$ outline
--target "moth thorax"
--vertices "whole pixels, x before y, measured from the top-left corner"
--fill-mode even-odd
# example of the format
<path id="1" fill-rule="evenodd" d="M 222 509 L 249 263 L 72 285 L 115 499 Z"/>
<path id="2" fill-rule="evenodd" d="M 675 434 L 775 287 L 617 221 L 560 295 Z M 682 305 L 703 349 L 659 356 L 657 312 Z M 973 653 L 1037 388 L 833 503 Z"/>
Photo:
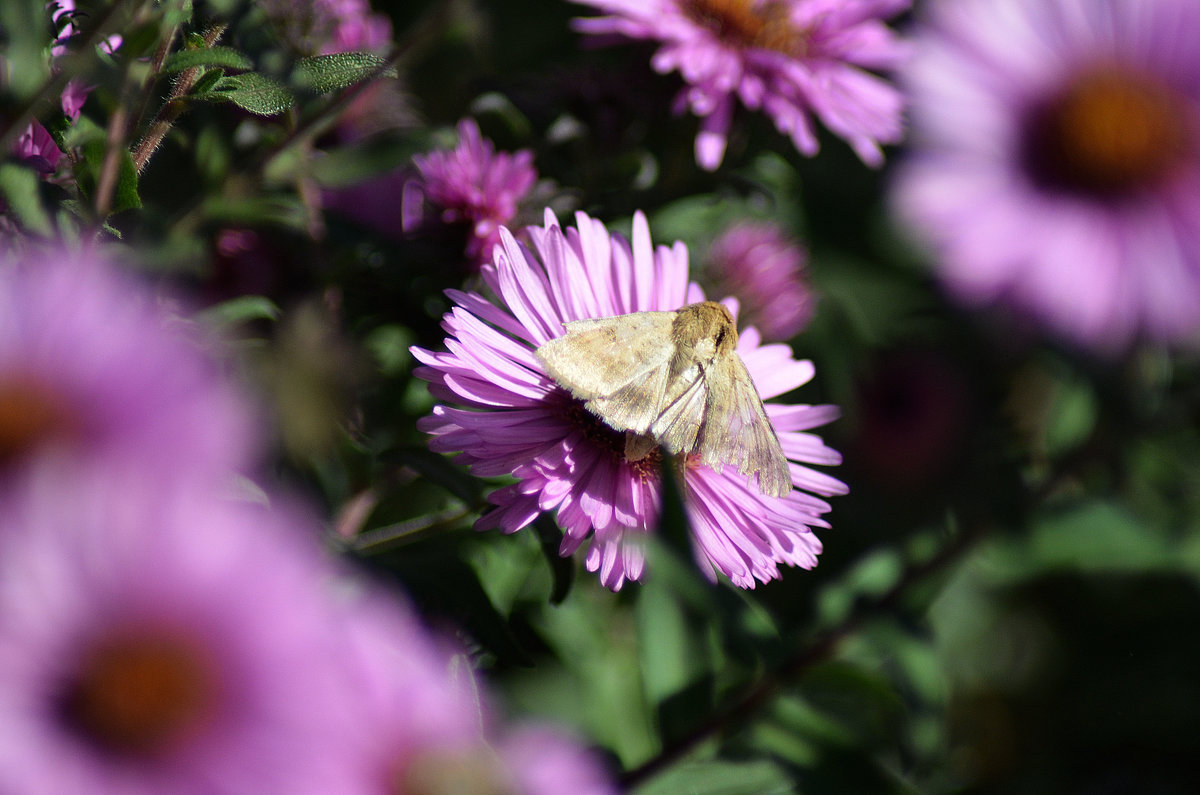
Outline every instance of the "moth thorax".
<path id="1" fill-rule="evenodd" d="M 672 327 L 672 336 L 678 350 L 690 349 L 707 355 L 702 358 L 714 357 L 736 350 L 738 336 L 733 317 L 726 307 L 717 302 L 707 301 L 686 306 L 678 311 Z"/>

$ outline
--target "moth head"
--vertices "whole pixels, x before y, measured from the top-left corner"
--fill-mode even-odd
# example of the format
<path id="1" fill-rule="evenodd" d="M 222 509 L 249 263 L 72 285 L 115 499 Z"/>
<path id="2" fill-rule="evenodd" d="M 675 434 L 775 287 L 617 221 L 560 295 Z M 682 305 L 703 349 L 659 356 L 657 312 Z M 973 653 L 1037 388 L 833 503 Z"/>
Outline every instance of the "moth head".
<path id="1" fill-rule="evenodd" d="M 672 330 L 672 336 L 678 346 L 694 348 L 699 354 L 702 350 L 710 358 L 733 352 L 736 348 L 738 336 L 733 316 L 724 305 L 711 301 L 707 301 L 686 306 L 677 311 Z"/>

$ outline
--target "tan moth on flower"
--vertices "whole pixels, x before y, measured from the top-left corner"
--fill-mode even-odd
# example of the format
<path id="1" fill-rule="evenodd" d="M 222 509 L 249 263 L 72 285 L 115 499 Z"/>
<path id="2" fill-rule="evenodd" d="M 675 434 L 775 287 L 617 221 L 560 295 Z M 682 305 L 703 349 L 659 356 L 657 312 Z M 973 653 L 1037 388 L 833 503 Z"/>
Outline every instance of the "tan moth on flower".
<path id="1" fill-rule="evenodd" d="M 723 305 L 710 301 L 688 305 L 676 311 L 650 311 L 564 323 L 566 334 L 539 347 L 535 353 L 554 380 L 583 402 L 586 408 L 614 429 L 627 431 L 625 454 L 627 460 L 640 460 L 660 445 L 673 455 L 698 454 L 702 463 L 719 472 L 726 463 L 746 475 L 758 474 L 759 487 L 764 494 L 783 498 L 793 489 L 787 460 L 753 381 L 736 350 L 738 336 L 732 315 Z"/>

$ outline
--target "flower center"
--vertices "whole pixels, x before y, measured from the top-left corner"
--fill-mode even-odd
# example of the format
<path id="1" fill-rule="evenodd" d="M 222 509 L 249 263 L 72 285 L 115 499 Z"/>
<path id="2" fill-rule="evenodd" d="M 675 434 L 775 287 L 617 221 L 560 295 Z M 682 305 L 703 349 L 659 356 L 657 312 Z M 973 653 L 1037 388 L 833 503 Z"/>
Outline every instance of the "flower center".
<path id="1" fill-rule="evenodd" d="M 788 3 L 779 0 L 757 3 L 752 0 L 680 0 L 680 8 L 684 15 L 698 25 L 708 30 L 728 45 L 740 48 L 754 47 L 778 51 L 792 57 L 802 57 L 807 44 L 804 32 L 792 25 Z"/>
<path id="2" fill-rule="evenodd" d="M 475 748 L 431 750 L 409 757 L 392 790 L 400 795 L 454 795 L 458 793 L 477 793 L 481 795 L 515 795 L 517 788 L 498 758 L 488 748 L 482 746 Z"/>
<path id="3" fill-rule="evenodd" d="M 9 374 L 0 378 L 0 467 L 4 467 L 18 460 L 43 443 L 53 438 L 71 435 L 77 428 L 77 423 L 63 400 L 50 389 L 35 380 L 19 375 Z"/>
<path id="4" fill-rule="evenodd" d="M 1186 116 L 1187 101 L 1156 78 L 1113 67 L 1103 67 L 1084 74 L 1034 114 L 1027 139 L 1027 160 L 1033 174 L 1053 185 L 1080 192 L 1104 195 L 1121 195 L 1155 184 L 1188 152 L 1193 130 Z"/>
<path id="5" fill-rule="evenodd" d="M 83 655 L 82 665 L 63 693 L 60 702 L 61 713 L 67 723 L 87 741 L 108 752 L 131 757 L 148 757 L 162 753 L 208 718 L 215 701 L 216 684 L 213 670 L 206 657 L 195 644 L 175 634 L 156 631 L 135 630 L 102 639 Z"/>
<path id="6" fill-rule="evenodd" d="M 625 432 L 615 430 L 586 409 L 581 401 L 567 395 L 564 412 L 571 423 L 582 431 L 586 440 L 598 449 L 610 457 L 616 466 L 626 462 L 634 475 L 644 481 L 649 479 L 658 480 L 663 456 L 660 448 L 655 446 L 649 453 L 635 461 L 627 461 L 626 456 L 627 443 Z"/>

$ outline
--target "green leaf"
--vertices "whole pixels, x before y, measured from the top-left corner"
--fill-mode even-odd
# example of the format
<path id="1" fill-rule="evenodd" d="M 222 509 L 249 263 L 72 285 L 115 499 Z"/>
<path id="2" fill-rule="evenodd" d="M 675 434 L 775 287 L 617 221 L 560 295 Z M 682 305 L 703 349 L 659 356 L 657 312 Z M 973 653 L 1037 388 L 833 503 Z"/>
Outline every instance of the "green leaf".
<path id="1" fill-rule="evenodd" d="M 112 213 L 120 212 L 124 210 L 142 208 L 142 203 L 139 193 L 139 179 L 136 165 L 133 160 L 131 153 L 127 150 L 123 150 L 119 155 L 119 162 L 118 179 L 113 200 Z"/>
<path id="2" fill-rule="evenodd" d="M 294 229 L 304 229 L 307 222 L 307 212 L 297 196 L 282 194 L 238 198 L 223 196 L 210 196 L 203 203 L 203 209 L 206 219 L 213 223 L 231 225 L 256 226 L 264 224 L 271 224 Z"/>
<path id="3" fill-rule="evenodd" d="M 39 235 L 48 236 L 54 231 L 51 220 L 42 204 L 39 192 L 39 177 L 33 170 L 13 163 L 0 164 L 0 192 L 11 210 L 17 217 L 24 228 Z"/>
<path id="4" fill-rule="evenodd" d="M 323 187 L 341 187 L 358 183 L 394 170 L 408 163 L 413 155 L 427 149 L 423 144 L 412 141 L 376 140 L 357 142 L 353 145 L 323 151 L 319 159 L 306 161 L 310 164 L 312 177 Z"/>
<path id="5" fill-rule="evenodd" d="M 209 93 L 215 90 L 216 86 L 225 75 L 223 68 L 213 68 L 205 71 L 196 81 L 189 93 L 195 97 L 204 98 L 200 96 Z"/>
<path id="6" fill-rule="evenodd" d="M 393 77 L 397 74 L 395 68 L 379 73 L 386 61 L 378 56 L 367 52 L 347 52 L 301 58 L 297 63 L 293 77 L 293 81 L 296 86 L 309 92 L 321 94 L 343 89 L 377 75 Z"/>
<path id="7" fill-rule="evenodd" d="M 80 147 L 83 157 L 78 167 L 77 179 L 81 190 L 89 197 L 94 195 L 108 150 L 107 143 L 102 130 L 94 125 L 89 129 L 85 127 L 83 116 L 74 131 L 79 133 L 79 137 L 83 142 Z M 129 151 L 124 149 L 118 153 L 118 172 L 109 214 L 142 207 L 142 203 L 138 191 L 138 175 L 136 166 Z"/>
<path id="8" fill-rule="evenodd" d="M 162 73 L 171 74 L 195 67 L 217 67 L 237 71 L 246 71 L 254 68 L 254 63 L 248 56 L 232 48 L 221 46 L 216 46 L 208 48 L 183 50 L 172 54 L 163 65 Z"/>
<path id="9" fill-rule="evenodd" d="M 635 790 L 636 795 L 665 795 L 686 792 L 690 795 L 769 795 L 795 792 L 795 784 L 780 765 L 767 761 L 739 762 L 717 761 L 679 764 Z"/>
<path id="10" fill-rule="evenodd" d="M 1047 451 L 1052 455 L 1062 454 L 1084 442 L 1093 430 L 1099 413 L 1098 400 L 1090 385 L 1085 380 L 1077 378 L 1064 378 L 1057 385 L 1048 413 L 1045 430 L 1045 443 Z"/>
<path id="11" fill-rule="evenodd" d="M 295 101 L 294 96 L 284 85 L 273 79 L 254 72 L 248 72 L 244 74 L 223 77 L 214 85 L 211 91 L 191 94 L 192 98 L 208 101 L 228 101 L 251 113 L 266 116 L 277 115 L 291 108 Z"/>
<path id="12" fill-rule="evenodd" d="M 370 332 L 364 340 L 364 345 L 372 354 L 382 375 L 392 377 L 399 375 L 407 369 L 412 359 L 409 349 L 416 341 L 412 331 L 406 327 L 396 324 L 388 324 L 376 328 Z"/>
<path id="13" fill-rule="evenodd" d="M 0 3 L 0 31 L 4 31 L 5 90 L 18 99 L 29 98 L 49 76 L 49 66 L 45 53 L 50 44 L 50 32 L 44 0 L 6 0 Z"/>
<path id="14" fill-rule="evenodd" d="M 259 320 L 275 321 L 280 317 L 281 311 L 275 303 L 265 296 L 245 295 L 222 302 L 199 313 L 199 318 L 204 322 L 217 328 L 225 328 Z"/>

